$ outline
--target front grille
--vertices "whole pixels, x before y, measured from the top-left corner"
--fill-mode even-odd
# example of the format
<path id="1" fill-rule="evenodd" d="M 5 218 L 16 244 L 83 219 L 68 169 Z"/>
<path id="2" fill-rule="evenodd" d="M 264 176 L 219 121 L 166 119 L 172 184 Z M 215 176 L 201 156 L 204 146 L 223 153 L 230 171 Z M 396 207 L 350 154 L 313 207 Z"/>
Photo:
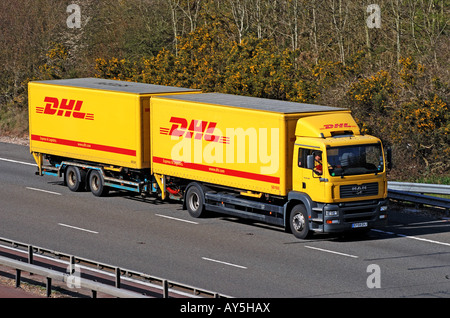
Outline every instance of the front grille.
<path id="1" fill-rule="evenodd" d="M 375 207 L 372 207 L 368 208 L 355 209 L 347 210 L 343 210 L 343 217 L 345 222 L 369 221 L 373 219 L 374 215 L 375 215 L 376 209 Z"/>
<path id="2" fill-rule="evenodd" d="M 379 183 L 376 182 L 372 183 L 368 183 L 360 185 L 357 184 L 347 185 L 340 186 L 340 198 L 346 198 L 361 197 L 378 195 L 379 190 L 378 188 L 378 184 Z"/>

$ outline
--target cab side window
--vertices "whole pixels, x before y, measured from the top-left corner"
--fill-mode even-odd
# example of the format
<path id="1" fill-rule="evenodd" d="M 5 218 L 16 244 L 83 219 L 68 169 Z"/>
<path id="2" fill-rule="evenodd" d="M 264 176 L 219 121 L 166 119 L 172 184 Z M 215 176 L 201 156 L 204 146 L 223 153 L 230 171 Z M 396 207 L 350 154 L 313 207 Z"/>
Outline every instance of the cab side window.
<path id="1" fill-rule="evenodd" d="M 308 155 L 312 155 L 314 150 L 305 148 L 299 148 L 298 155 L 298 167 L 305 168 L 306 170 L 307 166 L 307 157 Z"/>
<path id="2" fill-rule="evenodd" d="M 298 167 L 307 169 L 308 168 L 307 163 L 307 156 L 312 155 L 314 159 L 314 165 L 311 169 L 318 175 L 322 175 L 323 171 L 322 162 L 322 152 L 319 150 L 303 148 L 299 148 L 298 157 Z"/>

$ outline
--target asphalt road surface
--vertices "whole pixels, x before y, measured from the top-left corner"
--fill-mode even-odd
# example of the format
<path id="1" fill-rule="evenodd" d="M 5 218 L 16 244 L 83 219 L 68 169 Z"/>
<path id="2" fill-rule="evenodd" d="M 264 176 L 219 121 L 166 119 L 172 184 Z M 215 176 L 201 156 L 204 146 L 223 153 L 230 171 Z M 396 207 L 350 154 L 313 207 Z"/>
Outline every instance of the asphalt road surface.
<path id="1" fill-rule="evenodd" d="M 432 217 L 396 210 L 391 211 L 388 226 L 372 231 L 363 237 L 318 235 L 308 240 L 300 240 L 278 228 L 219 215 L 194 220 L 176 203 L 162 202 L 151 197 L 146 199 L 123 192 L 111 192 L 107 198 L 97 198 L 88 192 L 74 193 L 64 186 L 60 178 L 35 176 L 36 167 L 27 147 L 0 142 L 0 237 L 18 241 L 141 272 L 235 297 L 275 298 L 310 297 L 427 297 L 450 298 L 450 222 L 447 218 Z"/>

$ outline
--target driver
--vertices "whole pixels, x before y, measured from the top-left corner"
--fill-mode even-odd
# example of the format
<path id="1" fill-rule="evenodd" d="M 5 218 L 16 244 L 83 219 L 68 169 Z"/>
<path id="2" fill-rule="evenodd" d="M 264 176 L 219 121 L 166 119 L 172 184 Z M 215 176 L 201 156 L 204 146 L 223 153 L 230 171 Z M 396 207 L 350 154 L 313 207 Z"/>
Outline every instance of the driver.
<path id="1" fill-rule="evenodd" d="M 318 175 L 322 175 L 323 171 L 322 160 L 322 153 L 320 152 L 318 152 L 315 154 L 314 169 L 313 169 Z"/>

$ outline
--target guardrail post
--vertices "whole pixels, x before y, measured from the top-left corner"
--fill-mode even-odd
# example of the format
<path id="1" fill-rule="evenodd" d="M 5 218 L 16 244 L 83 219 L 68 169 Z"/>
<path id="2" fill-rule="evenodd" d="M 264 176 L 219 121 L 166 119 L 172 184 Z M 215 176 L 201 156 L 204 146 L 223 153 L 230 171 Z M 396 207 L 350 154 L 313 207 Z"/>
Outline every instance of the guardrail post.
<path id="1" fill-rule="evenodd" d="M 69 275 L 73 275 L 75 272 L 75 256 L 71 255 L 70 258 L 69 271 Z"/>
<path id="2" fill-rule="evenodd" d="M 21 281 L 21 271 L 20 269 L 16 269 L 16 283 L 15 287 L 18 288 L 20 287 Z"/>
<path id="3" fill-rule="evenodd" d="M 167 280 L 163 280 L 162 282 L 163 288 L 163 298 L 168 298 L 169 291 L 167 290 L 169 289 L 168 286 L 168 282 Z"/>
<path id="4" fill-rule="evenodd" d="M 46 291 L 46 295 L 48 299 L 51 295 L 51 289 L 52 279 L 48 277 L 47 276 Z"/>
<path id="5" fill-rule="evenodd" d="M 118 266 L 115 270 L 116 274 L 115 287 L 117 288 L 121 288 L 121 283 L 120 278 L 121 272 L 120 274 L 120 269 Z"/>
<path id="6" fill-rule="evenodd" d="M 30 245 L 28 247 L 28 262 L 29 264 L 33 264 L 33 247 L 34 246 Z"/>

